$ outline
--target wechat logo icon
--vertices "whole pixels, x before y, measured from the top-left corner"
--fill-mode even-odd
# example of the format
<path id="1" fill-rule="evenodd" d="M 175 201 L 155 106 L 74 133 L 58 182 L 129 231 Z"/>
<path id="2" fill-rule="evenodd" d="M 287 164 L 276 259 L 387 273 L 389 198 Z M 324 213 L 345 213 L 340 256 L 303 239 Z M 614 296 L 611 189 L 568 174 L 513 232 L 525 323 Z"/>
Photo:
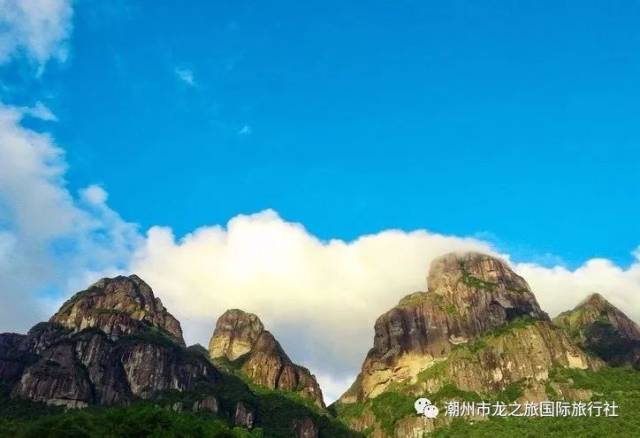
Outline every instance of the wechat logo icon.
<path id="1" fill-rule="evenodd" d="M 414 404 L 414 407 L 418 415 L 422 415 L 427 418 L 431 419 L 435 419 L 439 413 L 439 409 L 435 405 L 431 404 L 430 400 L 426 398 L 418 398 Z"/>

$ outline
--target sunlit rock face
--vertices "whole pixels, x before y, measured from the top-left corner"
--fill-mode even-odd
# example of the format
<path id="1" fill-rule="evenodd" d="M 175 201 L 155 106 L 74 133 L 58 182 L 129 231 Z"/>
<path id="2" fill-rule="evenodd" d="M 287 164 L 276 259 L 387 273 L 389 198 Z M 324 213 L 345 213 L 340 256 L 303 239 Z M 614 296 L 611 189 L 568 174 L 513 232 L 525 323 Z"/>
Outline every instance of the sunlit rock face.
<path id="1" fill-rule="evenodd" d="M 448 254 L 433 261 L 428 274 L 428 291 L 411 294 L 401 300 L 398 305 L 378 318 L 375 324 L 374 346 L 367 355 L 358 382 L 341 398 L 344 402 L 374 397 L 384 391 L 387 386 L 393 382 L 412 378 L 439 358 L 446 356 L 456 345 L 464 344 L 481 335 L 517 319 L 525 318 L 542 321 L 549 321 L 547 314 L 541 310 L 526 281 L 510 269 L 504 261 L 487 255 L 476 253 Z"/>
<path id="2" fill-rule="evenodd" d="M 137 333 L 145 330 L 150 327 L 161 330 L 179 344 L 184 345 L 184 341 L 180 324 L 164 307 L 160 299 L 155 297 L 151 288 L 135 274 L 127 277 L 123 276 L 102 279 L 91 286 L 86 290 L 78 293 L 68 300 L 49 321 L 70 329 L 75 332 L 90 328 L 98 329 L 113 339 L 126 335 Z"/>
<path id="3" fill-rule="evenodd" d="M 305 368 L 293 363 L 284 351 L 279 343 L 269 331 L 265 330 L 264 326 L 256 315 L 236 309 L 232 309 L 225 312 L 218 320 L 212 337 L 209 344 L 209 354 L 214 361 L 223 359 L 242 372 L 255 383 L 273 389 L 298 392 L 302 396 L 311 400 L 318 406 L 324 408 L 324 403 L 321 390 L 314 376 Z"/>
<path id="4" fill-rule="evenodd" d="M 212 337 L 209 344 L 209 353 L 212 358 L 224 357 L 229 360 L 233 361 L 250 352 L 260 337 L 265 331 L 263 324 L 257 316 L 237 309 L 233 309 L 225 312 L 218 320 Z"/>
<path id="5" fill-rule="evenodd" d="M 631 366 L 640 370 L 640 329 L 637 324 L 630 319 L 621 311 L 610 303 L 600 294 L 594 293 L 577 306 L 571 311 L 564 312 L 554 319 L 554 323 L 563 328 L 572 339 L 586 350 L 599 357 L 609 364 L 615 366 Z"/>
<path id="6" fill-rule="evenodd" d="M 433 261 L 427 277 L 428 292 L 416 292 L 405 297 L 393 308 L 376 320 L 373 348 L 369 351 L 355 382 L 336 404 L 338 411 L 353 403 L 360 403 L 356 416 L 351 415 L 344 419 L 355 430 L 366 431 L 375 437 L 418 437 L 446 424 L 446 418 L 429 419 L 410 415 L 396 419 L 393 431 L 379 421 L 373 408 L 377 397 L 390 393 L 400 394 L 409 400 L 437 393 L 445 388 L 455 387 L 455 391 L 498 396 L 510 388 L 522 400 L 538 401 L 548 399 L 550 390 L 558 397 L 588 399 L 591 395 L 588 390 L 579 390 L 553 382 L 551 376 L 556 368 L 599 369 L 603 362 L 585 353 L 561 328 L 554 325 L 540 308 L 528 284 L 503 261 L 485 254 L 467 253 L 463 254 L 448 254 Z"/>

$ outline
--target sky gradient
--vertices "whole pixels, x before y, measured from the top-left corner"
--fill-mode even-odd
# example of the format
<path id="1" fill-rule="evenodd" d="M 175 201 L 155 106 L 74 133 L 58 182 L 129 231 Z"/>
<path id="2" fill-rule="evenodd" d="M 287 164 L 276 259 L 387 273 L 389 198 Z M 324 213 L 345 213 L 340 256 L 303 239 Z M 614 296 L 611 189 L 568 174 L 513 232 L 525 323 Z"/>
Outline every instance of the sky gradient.
<path id="1" fill-rule="evenodd" d="M 368 2 L 367 8 L 348 2 L 230 2 L 182 3 L 106 2 L 83 1 L 76 4 L 68 61 L 61 65 L 53 65 L 35 80 L 14 64 L 3 69 L 3 83 L 13 90 L 7 101 L 30 103 L 34 97 L 51 96 L 47 103 L 60 120 L 52 131 L 66 150 L 70 171 L 67 177 L 72 190 L 96 182 L 108 188 L 111 204 L 125 217 L 144 226 L 167 223 L 181 235 L 203 223 L 224 222 L 238 213 L 273 208 L 289 219 L 300 221 L 321 237 L 351 238 L 390 227 L 405 229 L 427 228 L 444 233 L 466 234 L 485 233 L 522 258 L 554 253 L 572 266 L 597 255 L 628 263 L 640 228 L 637 219 L 640 128 L 637 104 L 640 99 L 640 39 L 637 29 L 640 7 L 636 2 L 539 2 L 527 6 L 517 2 L 455 2 L 439 7 L 422 2 Z M 180 78 L 187 71 L 190 82 Z"/>

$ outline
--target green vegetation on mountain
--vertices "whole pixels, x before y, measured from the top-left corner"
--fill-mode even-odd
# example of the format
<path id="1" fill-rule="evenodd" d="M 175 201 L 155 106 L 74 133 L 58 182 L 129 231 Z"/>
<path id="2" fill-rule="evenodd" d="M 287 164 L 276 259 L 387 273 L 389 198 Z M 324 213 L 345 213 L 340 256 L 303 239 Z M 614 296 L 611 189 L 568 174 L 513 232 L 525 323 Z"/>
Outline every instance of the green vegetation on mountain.
<path id="1" fill-rule="evenodd" d="M 492 417 L 487 421 L 471 422 L 461 419 L 454 420 L 451 426 L 435 431 L 431 436 L 439 438 L 450 437 L 511 437 L 515 436 L 532 437 L 631 437 L 640 436 L 640 372 L 624 368 L 611 368 L 607 367 L 596 372 L 583 370 L 561 369 L 554 370 L 552 380 L 568 384 L 577 389 L 590 389 L 593 393 L 592 401 L 615 401 L 619 408 L 617 417 L 546 417 L 540 418 L 510 417 L 504 418 Z"/>
<path id="2" fill-rule="evenodd" d="M 203 383 L 188 391 L 167 391 L 159 395 L 153 402 L 139 401 L 128 407 L 91 407 L 80 410 L 68 410 L 39 403 L 9 399 L 7 387 L 0 390 L 0 436 L 32 437 L 212 437 L 247 438 L 251 437 L 288 438 L 292 436 L 291 423 L 301 418 L 309 418 L 317 426 L 320 438 L 358 438 L 361 434 L 348 430 L 342 423 L 325 413 L 320 413 L 316 406 L 294 393 L 285 393 L 260 387 L 258 393 L 235 375 L 223 373 L 219 382 L 211 386 Z M 256 414 L 256 426 L 251 430 L 233 426 L 232 412 L 238 401 L 246 404 Z M 221 407 L 218 414 L 193 412 L 192 407 L 197 401 L 214 393 Z"/>
<path id="3" fill-rule="evenodd" d="M 107 408 L 94 407 L 81 410 L 74 410 L 30 418 L 0 417 L 0 429 L 2 436 L 32 438 L 55 437 L 66 438 L 79 437 L 189 437 L 244 438 L 269 436 L 260 429 L 248 430 L 230 426 L 223 421 L 208 414 L 178 413 L 144 402 L 129 407 Z"/>

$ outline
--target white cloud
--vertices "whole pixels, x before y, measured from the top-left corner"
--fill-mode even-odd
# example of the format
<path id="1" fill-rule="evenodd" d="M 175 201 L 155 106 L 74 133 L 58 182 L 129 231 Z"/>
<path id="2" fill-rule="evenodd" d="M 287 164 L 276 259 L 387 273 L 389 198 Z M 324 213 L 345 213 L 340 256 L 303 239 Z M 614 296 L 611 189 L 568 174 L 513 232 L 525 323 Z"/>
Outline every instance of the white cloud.
<path id="1" fill-rule="evenodd" d="M 55 115 L 46 105 L 39 101 L 32 107 L 22 108 L 23 114 L 32 117 L 45 121 L 57 121 L 57 117 Z"/>
<path id="2" fill-rule="evenodd" d="M 81 198 L 93 205 L 99 205 L 103 204 L 107 201 L 108 197 L 108 193 L 100 186 L 96 185 L 92 185 L 87 187 L 80 192 Z"/>
<path id="3" fill-rule="evenodd" d="M 65 60 L 67 56 L 67 40 L 72 29 L 71 20 L 73 11 L 70 0 L 0 0 L 0 64 L 6 62 L 17 55 L 23 55 L 38 64 L 41 69 L 49 59 Z"/>
<path id="4" fill-rule="evenodd" d="M 190 86 L 195 86 L 196 84 L 193 71 L 189 69 L 183 68 L 176 68 L 174 71 L 178 79 L 184 83 Z"/>
<path id="5" fill-rule="evenodd" d="M 573 307 L 590 293 L 599 292 L 635 320 L 640 322 L 640 255 L 636 250 L 634 263 L 625 269 L 606 259 L 596 258 L 587 261 L 573 272 L 561 266 L 550 268 L 528 263 L 523 263 L 516 265 L 517 271 L 526 278 L 536 295 L 543 309 L 554 315 Z"/>
<path id="6" fill-rule="evenodd" d="M 23 116 L 32 115 L 32 109 L 0 105 L 0 289 L 2 302 L 0 306 L 0 330 L 26 330 L 34 323 L 46 318 L 51 306 L 61 298 L 55 294 L 83 287 L 97 275 L 93 272 L 115 272 L 126 264 L 134 248 L 140 244 L 136 227 L 124 221 L 106 205 L 106 192 L 97 186 L 89 186 L 78 198 L 68 191 L 64 178 L 66 167 L 64 153 L 47 134 L 25 128 L 21 123 Z"/>
<path id="7" fill-rule="evenodd" d="M 252 129 L 250 125 L 243 125 L 241 129 L 238 131 L 238 135 L 242 135 L 247 136 L 252 134 Z"/>

